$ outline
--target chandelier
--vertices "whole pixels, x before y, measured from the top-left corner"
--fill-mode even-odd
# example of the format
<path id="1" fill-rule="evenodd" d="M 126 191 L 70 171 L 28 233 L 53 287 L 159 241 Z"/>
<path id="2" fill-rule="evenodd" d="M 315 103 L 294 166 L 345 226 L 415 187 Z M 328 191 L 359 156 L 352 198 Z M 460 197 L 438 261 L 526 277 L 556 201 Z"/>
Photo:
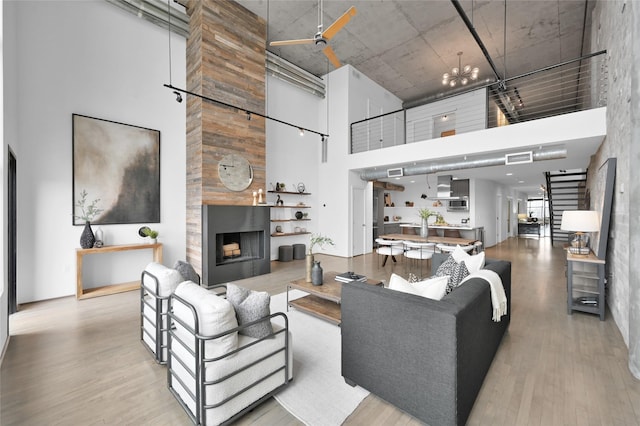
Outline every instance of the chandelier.
<path id="1" fill-rule="evenodd" d="M 455 87 L 459 84 L 461 85 L 465 85 L 471 80 L 475 80 L 478 78 L 479 68 L 474 66 L 473 68 L 469 65 L 461 66 L 461 57 L 464 52 L 457 52 L 459 64 L 458 67 L 454 67 L 451 71 L 451 73 L 444 73 L 442 77 L 442 84 L 447 85 L 451 87 Z"/>

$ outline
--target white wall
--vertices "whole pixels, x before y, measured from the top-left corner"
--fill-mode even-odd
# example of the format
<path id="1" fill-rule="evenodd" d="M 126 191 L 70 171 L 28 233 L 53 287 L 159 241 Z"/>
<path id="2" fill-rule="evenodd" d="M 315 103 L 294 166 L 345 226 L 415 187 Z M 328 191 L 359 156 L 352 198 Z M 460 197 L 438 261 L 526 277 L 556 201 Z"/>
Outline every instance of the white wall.
<path id="1" fill-rule="evenodd" d="M 12 42 L 17 44 L 17 76 L 6 83 L 16 88 L 17 108 L 5 112 L 5 121 L 16 122 L 17 131 L 15 143 L 18 147 L 18 302 L 23 303 L 75 294 L 75 254 L 82 228 L 71 224 L 72 204 L 72 140 L 71 117 L 74 113 L 160 130 L 161 134 L 161 223 L 152 225 L 160 231 L 160 240 L 164 245 L 164 263 L 170 265 L 185 257 L 185 103 L 178 104 L 173 93 L 161 85 L 169 82 L 168 32 L 104 2 L 49 2 L 8 2 L 16 11 L 11 24 L 16 35 Z M 137 278 L 139 267 L 150 260 L 150 253 L 132 253 L 113 259 L 97 257 L 87 267 L 88 278 L 99 276 L 105 280 L 129 280 Z M 103 226 L 106 243 L 113 244 L 140 242 L 137 231 L 141 224 Z M 173 84 L 185 86 L 185 39 L 172 35 Z"/>
<path id="2" fill-rule="evenodd" d="M 400 100 L 349 65 L 346 65 L 328 74 L 329 127 L 328 162 L 320 164 L 319 176 L 321 216 L 319 232 L 334 239 L 334 247 L 325 247 L 325 253 L 349 257 L 353 251 L 353 246 L 351 225 L 352 221 L 352 188 L 366 188 L 366 184 L 355 175 L 350 174 L 352 155 L 349 155 L 349 124 L 367 117 L 372 112 L 371 105 L 379 105 L 384 113 L 402 108 Z M 366 217 L 372 218 L 372 203 L 368 202 L 365 212 Z"/>
<path id="3" fill-rule="evenodd" d="M 480 130 L 487 128 L 487 88 L 482 88 L 474 91 L 409 109 L 406 112 L 406 127 L 407 143 L 438 138 L 442 131 L 453 130 L 458 134 Z M 445 122 L 441 121 L 444 115 L 448 116 Z"/>
<path id="4" fill-rule="evenodd" d="M 278 182 L 285 182 L 287 191 L 295 191 L 294 185 L 301 182 L 305 184 L 306 191 L 312 194 L 308 196 L 280 195 L 286 204 L 296 204 L 301 201 L 312 208 L 299 210 L 309 214 L 310 221 L 271 224 L 271 232 L 275 232 L 275 225 L 281 225 L 284 232 L 290 232 L 294 226 L 306 227 L 308 232 L 317 232 L 319 225 L 318 165 L 321 157 L 321 136 L 308 132 L 301 137 L 297 129 L 267 119 L 266 126 L 266 173 L 267 191 Z M 319 121 L 324 104 L 324 100 L 267 74 L 267 115 L 272 117 L 313 130 L 326 133 L 326 123 Z M 305 244 L 308 250 L 310 234 L 303 235 L 276 237 L 271 237 L 271 260 L 278 260 L 278 249 L 279 245 Z M 281 215 L 291 219 L 297 209 L 271 209 L 272 220 Z M 267 193 L 267 201 L 274 202 L 278 194 Z"/>

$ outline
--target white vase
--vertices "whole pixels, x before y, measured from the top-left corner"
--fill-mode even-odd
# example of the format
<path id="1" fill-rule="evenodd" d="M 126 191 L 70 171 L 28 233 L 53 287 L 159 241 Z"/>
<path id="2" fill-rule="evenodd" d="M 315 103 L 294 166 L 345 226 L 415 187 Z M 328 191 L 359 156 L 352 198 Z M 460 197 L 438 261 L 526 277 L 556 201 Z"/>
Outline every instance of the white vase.
<path id="1" fill-rule="evenodd" d="M 420 236 L 425 238 L 428 237 L 428 224 L 427 219 L 423 218 L 421 220 Z"/>

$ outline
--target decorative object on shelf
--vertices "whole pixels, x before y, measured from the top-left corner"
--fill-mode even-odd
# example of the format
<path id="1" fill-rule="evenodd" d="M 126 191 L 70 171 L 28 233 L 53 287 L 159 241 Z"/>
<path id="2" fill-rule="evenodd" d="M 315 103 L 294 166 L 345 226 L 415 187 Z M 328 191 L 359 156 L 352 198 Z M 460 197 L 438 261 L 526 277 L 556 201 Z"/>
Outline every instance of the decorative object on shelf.
<path id="1" fill-rule="evenodd" d="M 312 285 L 322 285 L 323 283 L 323 270 L 321 266 L 319 261 L 314 261 L 311 269 L 312 281 L 311 279 Z"/>
<path id="2" fill-rule="evenodd" d="M 258 193 L 258 204 L 264 204 L 263 193 L 263 192 L 262 188 L 259 188 Z"/>
<path id="3" fill-rule="evenodd" d="M 305 184 L 301 182 L 299 183 L 298 183 L 296 187 L 298 192 L 300 193 L 304 193 L 306 189 Z"/>
<path id="4" fill-rule="evenodd" d="M 301 232 L 301 228 L 299 227 L 295 227 L 294 230 L 295 233 L 299 233 Z"/>
<path id="5" fill-rule="evenodd" d="M 275 228 L 276 232 L 278 233 L 282 233 L 282 227 L 281 225 L 277 225 Z"/>
<path id="6" fill-rule="evenodd" d="M 589 236 L 584 232 L 596 232 L 600 230 L 600 222 L 598 212 L 591 210 L 565 210 L 562 215 L 561 224 L 561 230 L 566 231 L 575 232 L 575 236 L 570 245 L 569 250 L 572 254 L 583 255 L 587 255 L 590 253 L 589 242 Z"/>
<path id="7" fill-rule="evenodd" d="M 414 202 L 409 201 L 405 201 L 405 206 L 408 207 L 414 207 Z"/>
<path id="8" fill-rule="evenodd" d="M 307 219 L 308 218 L 308 214 L 309 213 L 305 212 L 303 214 L 303 219 Z"/>
<path id="9" fill-rule="evenodd" d="M 451 73 L 444 73 L 442 77 L 442 84 L 447 85 L 452 88 L 456 87 L 459 84 L 465 86 L 470 80 L 473 81 L 477 80 L 479 72 L 479 67 L 471 67 L 470 65 L 466 65 L 462 68 L 461 61 L 461 57 L 463 52 L 457 52 L 459 65 L 451 70 Z"/>
<path id="10" fill-rule="evenodd" d="M 111 207 L 90 221 L 92 225 L 115 224 L 160 223 L 160 131 L 81 115 L 73 114 L 73 193 L 74 205 L 79 196 L 78 190 L 84 188 L 101 195 L 103 204 Z M 86 221 L 78 219 L 74 224 L 81 225 Z M 137 194 L 146 194 L 142 198 Z M 134 203 L 136 208 L 130 208 Z"/>
<path id="11" fill-rule="evenodd" d="M 300 220 L 301 219 L 303 218 L 303 213 L 300 211 L 296 211 L 295 215 L 296 219 Z"/>
<path id="12" fill-rule="evenodd" d="M 281 183 L 277 182 L 276 185 L 276 191 L 280 192 L 282 191 L 286 191 L 286 187 L 285 183 Z"/>
<path id="13" fill-rule="evenodd" d="M 151 230 L 150 229 L 150 228 L 146 226 L 143 226 L 139 228 L 138 233 L 139 236 L 144 238 L 145 237 L 147 236 L 147 231 Z"/>
<path id="14" fill-rule="evenodd" d="M 311 271 L 313 264 L 314 260 L 313 249 L 316 244 L 323 248 L 324 244 L 335 245 L 331 238 L 324 236 L 320 234 L 312 234 L 310 238 L 309 250 L 306 259 L 306 282 L 312 282 L 312 276 Z"/>
<path id="15" fill-rule="evenodd" d="M 99 209 L 97 205 L 100 200 L 99 198 L 95 199 L 87 205 L 87 191 L 82 189 L 79 200 L 75 203 L 75 207 L 80 209 L 80 215 L 73 215 L 74 219 L 84 220 L 85 226 L 80 238 L 80 244 L 83 249 L 93 248 L 96 239 L 91 227 L 91 221 L 103 211 L 103 209 Z"/>
<path id="16" fill-rule="evenodd" d="M 148 227 L 147 227 L 140 228 L 139 233 L 142 231 L 142 233 L 145 237 L 149 237 L 150 239 L 150 243 L 152 244 L 156 244 L 157 242 L 157 238 L 159 234 L 159 232 L 155 230 L 153 230 Z"/>
<path id="17" fill-rule="evenodd" d="M 257 195 L 258 195 L 256 191 L 253 191 L 252 196 L 253 196 L 253 200 L 252 205 L 255 206 L 257 205 Z"/>
<path id="18" fill-rule="evenodd" d="M 428 235 L 428 219 L 429 217 L 437 215 L 437 213 L 426 208 L 423 208 L 419 209 L 418 214 L 421 219 L 421 223 L 420 236 L 423 237 L 427 237 Z"/>
<path id="19" fill-rule="evenodd" d="M 90 221 L 86 221 L 85 226 L 81 235 L 80 240 L 80 246 L 84 249 L 88 249 L 93 247 L 95 242 L 95 237 L 90 225 Z"/>
<path id="20" fill-rule="evenodd" d="M 218 174 L 221 182 L 229 190 L 238 192 L 247 189 L 253 180 L 253 170 L 251 165 L 247 159 L 238 154 L 225 155 L 218 163 Z"/>
<path id="21" fill-rule="evenodd" d="M 104 244 L 104 235 L 103 230 L 99 227 L 95 230 L 94 234 L 95 238 L 94 247 L 99 248 L 103 246 Z"/>
<path id="22" fill-rule="evenodd" d="M 403 218 L 400 216 L 395 215 L 397 216 L 393 216 L 393 221 L 397 221 L 396 222 L 401 220 Z"/>
<path id="23" fill-rule="evenodd" d="M 282 206 L 280 207 L 284 206 L 284 203 L 280 196 L 281 195 L 277 195 L 276 206 Z"/>

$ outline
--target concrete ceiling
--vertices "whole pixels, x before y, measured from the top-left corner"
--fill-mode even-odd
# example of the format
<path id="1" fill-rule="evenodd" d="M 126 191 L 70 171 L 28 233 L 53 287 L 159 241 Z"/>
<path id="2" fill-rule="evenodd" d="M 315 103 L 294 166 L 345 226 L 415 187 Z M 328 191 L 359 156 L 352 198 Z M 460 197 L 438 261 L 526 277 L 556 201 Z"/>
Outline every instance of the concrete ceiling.
<path id="1" fill-rule="evenodd" d="M 442 85 L 442 75 L 458 65 L 458 52 L 463 52 L 461 63 L 479 67 L 479 80 L 497 80 L 491 66 L 451 1 L 443 0 L 323 0 L 323 23 L 325 29 L 351 6 L 357 7 L 357 14 L 329 42 L 342 64 L 350 64 L 407 103 L 417 104 L 422 99 L 447 92 L 448 87 Z M 582 56 L 589 53 L 590 23 L 589 16 L 595 1 L 579 0 L 507 0 L 461 0 L 460 4 L 486 48 L 498 72 L 497 78 L 508 78 Z M 268 42 L 292 39 L 313 38 L 318 26 L 318 0 L 235 0 L 240 4 L 266 20 L 268 24 Z M 314 45 L 268 46 L 271 52 L 316 75 L 320 76 L 334 69 L 319 48 Z M 512 182 L 514 178 L 505 177 L 508 171 L 497 167 L 490 176 L 503 183 L 508 183 L 534 196 L 543 180 L 539 170 L 533 169 L 519 180 L 528 179 L 527 185 Z M 586 167 L 592 151 L 582 153 L 572 161 L 561 164 L 560 168 Z M 474 177 L 473 170 L 457 173 L 461 177 Z M 486 178 L 490 168 L 474 169 Z"/>

